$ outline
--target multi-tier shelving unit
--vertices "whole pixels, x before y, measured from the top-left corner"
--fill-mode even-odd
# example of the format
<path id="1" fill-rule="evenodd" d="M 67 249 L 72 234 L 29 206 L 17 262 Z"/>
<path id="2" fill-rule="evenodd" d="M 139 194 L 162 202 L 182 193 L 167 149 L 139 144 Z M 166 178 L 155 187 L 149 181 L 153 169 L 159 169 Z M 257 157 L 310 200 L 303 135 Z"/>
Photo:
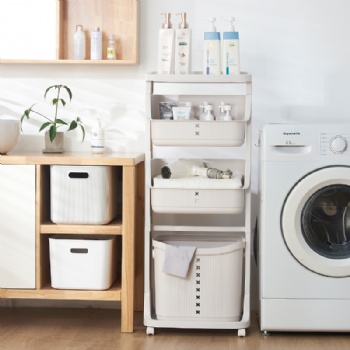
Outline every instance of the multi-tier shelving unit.
<path id="1" fill-rule="evenodd" d="M 250 266 L 251 244 L 251 127 L 252 81 L 250 74 L 208 76 L 197 73 L 186 75 L 168 75 L 146 74 L 146 114 L 147 120 L 145 164 L 145 268 L 144 323 L 147 328 L 146 334 L 154 335 L 154 328 L 187 328 L 238 329 L 238 336 L 245 336 L 247 328 L 250 324 Z M 245 244 L 243 257 L 241 303 L 241 313 L 238 320 L 202 317 L 202 316 L 158 318 L 156 306 L 153 241 L 156 236 L 178 234 L 199 237 L 235 237 L 242 240 Z M 215 167 L 222 170 L 228 169 L 242 173 L 242 187 L 235 189 L 196 188 L 186 189 L 157 188 L 153 179 L 160 174 L 163 166 L 180 159 L 202 159 L 208 167 Z M 214 114 L 218 114 L 218 106 L 222 101 L 232 106 L 233 121 L 167 120 L 160 120 L 159 102 L 192 102 L 194 115 L 199 115 L 199 107 L 205 101 L 214 105 Z M 177 301 L 181 305 L 181 294 Z M 226 287 L 218 285 L 218 289 Z"/>

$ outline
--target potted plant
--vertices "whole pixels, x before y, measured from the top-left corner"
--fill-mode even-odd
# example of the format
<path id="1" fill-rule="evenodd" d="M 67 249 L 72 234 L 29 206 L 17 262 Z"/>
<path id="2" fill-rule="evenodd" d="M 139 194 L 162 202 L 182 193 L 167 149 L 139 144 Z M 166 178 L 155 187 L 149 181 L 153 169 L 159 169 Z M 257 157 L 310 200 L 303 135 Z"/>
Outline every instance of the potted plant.
<path id="1" fill-rule="evenodd" d="M 46 89 L 44 96 L 45 99 L 51 89 L 56 89 L 56 94 L 54 98 L 53 98 L 51 102 L 55 109 L 53 117 L 49 117 L 35 110 L 36 103 L 29 108 L 25 110 L 21 118 L 21 123 L 23 123 L 24 119 L 30 119 L 30 115 L 34 113 L 44 118 L 45 122 L 40 126 L 39 132 L 46 129 L 45 138 L 45 148 L 42 152 L 55 153 L 59 153 L 64 151 L 63 146 L 63 132 L 59 131 L 59 128 L 63 126 L 68 126 L 68 131 L 74 130 L 79 126 L 82 132 L 82 142 L 85 137 L 85 130 L 81 120 L 79 117 L 75 119 L 68 123 L 58 117 L 58 108 L 61 103 L 63 107 L 66 105 L 66 102 L 61 96 L 62 91 L 65 91 L 68 95 L 70 102 L 72 99 L 72 93 L 70 89 L 65 85 L 52 85 Z"/>

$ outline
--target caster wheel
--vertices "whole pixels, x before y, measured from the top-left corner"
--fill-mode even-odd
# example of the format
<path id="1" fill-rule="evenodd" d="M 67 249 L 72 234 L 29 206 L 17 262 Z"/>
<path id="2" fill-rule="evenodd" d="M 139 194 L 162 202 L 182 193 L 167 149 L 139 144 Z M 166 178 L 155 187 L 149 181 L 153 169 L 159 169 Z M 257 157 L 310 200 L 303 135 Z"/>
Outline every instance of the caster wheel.
<path id="1" fill-rule="evenodd" d="M 262 331 L 262 335 L 265 336 L 270 336 L 271 334 L 271 333 L 265 330 L 266 331 Z"/>
<path id="2" fill-rule="evenodd" d="M 147 327 L 146 332 L 147 335 L 154 335 L 154 328 L 152 327 Z"/>
<path id="3" fill-rule="evenodd" d="M 238 329 L 238 336 L 241 337 L 245 337 L 246 335 L 246 329 Z"/>

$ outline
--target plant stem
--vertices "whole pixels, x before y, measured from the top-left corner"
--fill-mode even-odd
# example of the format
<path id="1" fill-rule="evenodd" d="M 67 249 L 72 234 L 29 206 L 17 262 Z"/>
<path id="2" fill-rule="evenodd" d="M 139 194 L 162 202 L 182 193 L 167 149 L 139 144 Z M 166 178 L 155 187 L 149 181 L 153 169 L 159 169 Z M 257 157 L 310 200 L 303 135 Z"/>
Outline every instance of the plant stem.
<path id="1" fill-rule="evenodd" d="M 42 114 L 34 110 L 31 110 L 31 112 L 35 113 L 41 116 L 52 123 L 54 122 L 49 118 Z"/>
<path id="2" fill-rule="evenodd" d="M 57 100 L 55 111 L 54 124 L 56 127 L 56 122 L 58 111 L 59 98 L 61 86 L 59 85 L 58 87 Z"/>

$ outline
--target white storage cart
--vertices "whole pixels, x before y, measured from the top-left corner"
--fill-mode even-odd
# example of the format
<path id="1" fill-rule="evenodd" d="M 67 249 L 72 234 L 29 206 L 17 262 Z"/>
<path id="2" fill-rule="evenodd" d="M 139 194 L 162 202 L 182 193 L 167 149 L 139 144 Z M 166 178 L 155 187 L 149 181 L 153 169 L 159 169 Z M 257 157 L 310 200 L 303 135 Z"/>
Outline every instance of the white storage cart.
<path id="1" fill-rule="evenodd" d="M 252 91 L 250 74 L 208 76 L 198 73 L 186 75 L 166 75 L 150 74 L 146 75 L 146 90 L 147 140 L 145 170 L 145 272 L 144 323 L 147 327 L 146 334 L 154 334 L 154 328 L 182 328 L 237 329 L 239 336 L 245 336 L 247 328 L 250 324 L 250 266 L 251 244 L 251 191 L 250 187 L 251 169 L 251 119 Z M 179 277 L 167 277 L 159 268 L 160 244 L 183 239 L 186 236 L 186 242 L 197 247 L 197 254 L 210 253 L 206 256 L 208 269 L 215 265 L 214 271 L 220 269 L 221 250 L 226 252 L 226 247 L 217 248 L 220 242 L 233 240 L 240 245 L 230 251 L 236 250 L 242 254 L 234 254 L 234 259 L 241 259 L 238 264 L 228 258 L 225 263 L 226 279 L 232 279 L 233 283 L 215 282 L 217 286 L 213 288 L 208 281 L 211 271 L 205 271 L 207 280 L 201 291 L 211 295 L 214 306 L 218 300 L 225 300 L 232 293 L 234 308 L 231 313 L 221 312 L 216 308 L 206 308 L 203 316 L 196 308 L 195 298 L 200 296 L 193 293 L 193 307 L 186 308 L 182 303 L 191 303 L 191 292 L 186 290 L 193 285 L 193 271 L 196 255 L 191 263 L 189 275 L 183 280 Z M 160 120 L 159 102 L 169 102 L 177 105 L 187 101 L 192 103 L 194 114 L 198 116 L 200 112 L 200 107 L 205 102 L 213 104 L 215 116 L 219 113 L 219 106 L 222 101 L 232 106 L 233 121 L 167 120 Z M 202 160 L 206 166 L 223 170 L 230 169 L 235 175 L 230 180 L 194 178 L 184 183 L 182 179 L 164 179 L 160 176 L 162 167 L 180 159 L 191 159 Z M 177 300 L 178 308 L 185 310 L 183 314 L 172 311 L 165 306 L 168 302 L 166 288 L 161 283 L 174 283 L 176 296 L 172 295 L 173 300 Z M 207 242 L 204 250 L 201 241 Z M 159 242 L 161 236 L 163 243 Z"/>

